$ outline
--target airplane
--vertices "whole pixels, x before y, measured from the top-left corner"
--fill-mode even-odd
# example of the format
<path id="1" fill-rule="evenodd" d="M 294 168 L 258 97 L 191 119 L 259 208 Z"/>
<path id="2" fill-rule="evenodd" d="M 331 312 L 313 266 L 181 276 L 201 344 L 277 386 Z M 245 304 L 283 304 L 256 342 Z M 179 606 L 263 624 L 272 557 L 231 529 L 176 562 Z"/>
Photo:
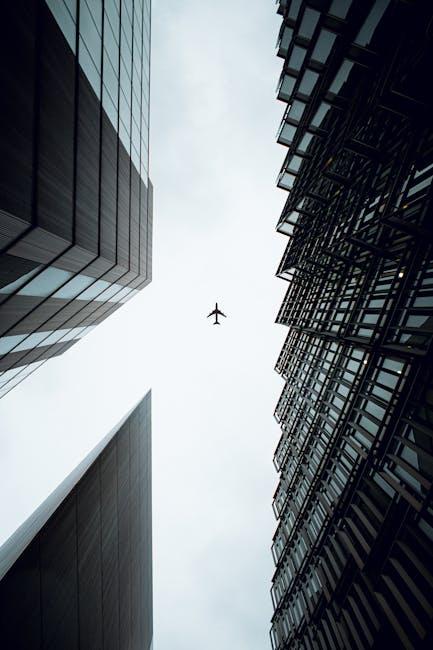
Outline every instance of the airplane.
<path id="1" fill-rule="evenodd" d="M 218 307 L 218 303 L 216 303 L 215 305 L 215 309 L 206 317 L 208 318 L 213 315 L 215 315 L 215 320 L 213 324 L 221 324 L 218 320 L 218 315 L 220 315 L 224 317 L 226 317 L 226 315 L 222 312 L 220 311 Z"/>

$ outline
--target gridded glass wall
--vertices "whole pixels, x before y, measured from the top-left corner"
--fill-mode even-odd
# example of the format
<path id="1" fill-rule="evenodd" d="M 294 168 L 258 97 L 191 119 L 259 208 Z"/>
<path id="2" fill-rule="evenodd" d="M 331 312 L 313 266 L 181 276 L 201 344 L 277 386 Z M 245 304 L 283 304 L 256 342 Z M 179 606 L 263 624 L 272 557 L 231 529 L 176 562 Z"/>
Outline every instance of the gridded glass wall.
<path id="1" fill-rule="evenodd" d="M 148 170 L 149 130 L 150 29 L 150 0 L 67 0 L 46 0 L 48 5 L 74 54 L 78 51 L 78 61 L 98 98 L 102 100 L 103 107 L 137 169 L 146 181 Z"/>
<path id="2" fill-rule="evenodd" d="M 152 207 L 152 187 L 148 177 L 150 0 L 55 0 L 30 0 L 26 3 L 8 3 L 3 7 L 2 22 L 0 83 L 3 99 L 0 111 L 0 397 L 48 358 L 62 353 L 151 281 Z"/>
<path id="3" fill-rule="evenodd" d="M 276 52 L 284 61 L 276 96 L 287 105 L 277 137 L 287 153 L 276 183 L 289 194 L 276 230 L 289 239 L 277 273 L 289 285 L 276 321 L 289 329 L 276 368 L 285 384 L 274 414 L 283 431 L 273 459 L 281 478 L 272 503 L 278 524 L 271 547 L 276 567 L 271 591 L 274 608 L 271 633 L 272 648 L 427 648 L 433 644 L 432 573 L 433 512 L 432 507 L 433 455 L 432 383 L 433 287 L 432 189 L 433 171 L 433 95 L 425 80 L 431 72 L 433 44 L 427 27 L 433 18 L 431 2 L 403 3 L 396 0 L 311 2 L 277 2 L 282 21 Z"/>

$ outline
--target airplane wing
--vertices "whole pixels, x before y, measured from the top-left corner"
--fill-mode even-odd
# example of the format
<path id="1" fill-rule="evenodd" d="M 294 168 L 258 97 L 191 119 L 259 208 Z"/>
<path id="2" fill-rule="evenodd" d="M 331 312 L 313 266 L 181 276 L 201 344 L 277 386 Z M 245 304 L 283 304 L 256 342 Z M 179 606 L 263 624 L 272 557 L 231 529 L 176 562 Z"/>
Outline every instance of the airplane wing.
<path id="1" fill-rule="evenodd" d="M 209 318 L 211 316 L 216 314 L 217 312 L 218 311 L 214 310 L 212 312 L 208 314 L 207 318 Z"/>
<path id="2" fill-rule="evenodd" d="M 227 317 L 224 313 L 219 310 L 218 309 L 219 314 L 224 317 Z"/>

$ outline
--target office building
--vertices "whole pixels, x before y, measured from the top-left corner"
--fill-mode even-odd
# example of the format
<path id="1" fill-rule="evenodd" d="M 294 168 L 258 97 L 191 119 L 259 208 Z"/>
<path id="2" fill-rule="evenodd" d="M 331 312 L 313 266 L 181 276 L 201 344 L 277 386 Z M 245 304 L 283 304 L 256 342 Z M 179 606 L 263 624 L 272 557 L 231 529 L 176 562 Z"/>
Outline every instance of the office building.
<path id="1" fill-rule="evenodd" d="M 150 9 L 149 0 L 27 0 L 3 3 L 1 10 L 0 123 L 0 397 L 48 358 L 62 353 L 151 281 L 152 188 L 148 174 Z"/>
<path id="2" fill-rule="evenodd" d="M 277 274 L 287 282 L 287 291 L 276 321 L 287 327 L 287 337 L 275 368 L 285 382 L 275 413 L 282 433 L 273 459 L 280 478 L 273 505 L 278 522 L 272 545 L 275 568 L 271 589 L 274 611 L 270 638 L 274 649 L 433 648 L 433 366 L 432 359 L 433 309 L 433 197 L 433 107 L 431 78 L 433 59 L 433 4 L 427 1 L 379 0 L 280 0 L 277 10 L 282 19 L 276 52 L 284 64 L 277 92 L 285 113 L 277 136 L 286 153 L 277 183 L 288 195 L 277 229 L 288 240 Z"/>
<path id="3" fill-rule="evenodd" d="M 151 435 L 151 398 L 149 393 L 65 480 L 0 549 L 0 647 L 10 650 L 151 650 L 153 630 L 152 597 Z"/>

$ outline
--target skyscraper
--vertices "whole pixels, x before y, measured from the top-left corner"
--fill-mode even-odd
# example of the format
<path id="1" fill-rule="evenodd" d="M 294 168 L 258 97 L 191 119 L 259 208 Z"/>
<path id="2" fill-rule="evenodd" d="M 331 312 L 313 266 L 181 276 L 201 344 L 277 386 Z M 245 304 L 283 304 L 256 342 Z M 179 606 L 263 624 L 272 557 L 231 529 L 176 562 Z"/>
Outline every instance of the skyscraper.
<path id="1" fill-rule="evenodd" d="M 278 524 L 271 547 L 276 567 L 271 590 L 274 609 L 271 634 L 273 650 L 292 648 L 427 648 L 433 645 L 433 370 L 432 355 L 433 309 L 432 193 L 433 167 L 433 102 L 431 82 L 433 55 L 433 3 L 392 0 L 279 1 L 277 8 L 283 19 L 277 46 L 283 65 L 277 96 L 286 106 L 277 141 L 286 147 L 286 155 L 277 183 L 289 194 L 276 230 L 289 238 L 277 275 L 289 283 L 277 320 L 289 330 L 276 366 L 285 384 L 274 414 L 283 431 L 273 459 L 280 478 L 273 505 Z"/>
<path id="2" fill-rule="evenodd" d="M 4 3 L 1 9 L 0 124 L 0 397 L 47 358 L 59 355 L 151 281 L 152 188 L 148 175 L 150 0 L 21 0 Z"/>
<path id="3" fill-rule="evenodd" d="M 152 597 L 151 429 L 151 398 L 149 393 L 90 454 L 0 549 L 0 647 L 10 650 L 56 649 L 73 650 L 151 650 L 153 630 Z"/>

